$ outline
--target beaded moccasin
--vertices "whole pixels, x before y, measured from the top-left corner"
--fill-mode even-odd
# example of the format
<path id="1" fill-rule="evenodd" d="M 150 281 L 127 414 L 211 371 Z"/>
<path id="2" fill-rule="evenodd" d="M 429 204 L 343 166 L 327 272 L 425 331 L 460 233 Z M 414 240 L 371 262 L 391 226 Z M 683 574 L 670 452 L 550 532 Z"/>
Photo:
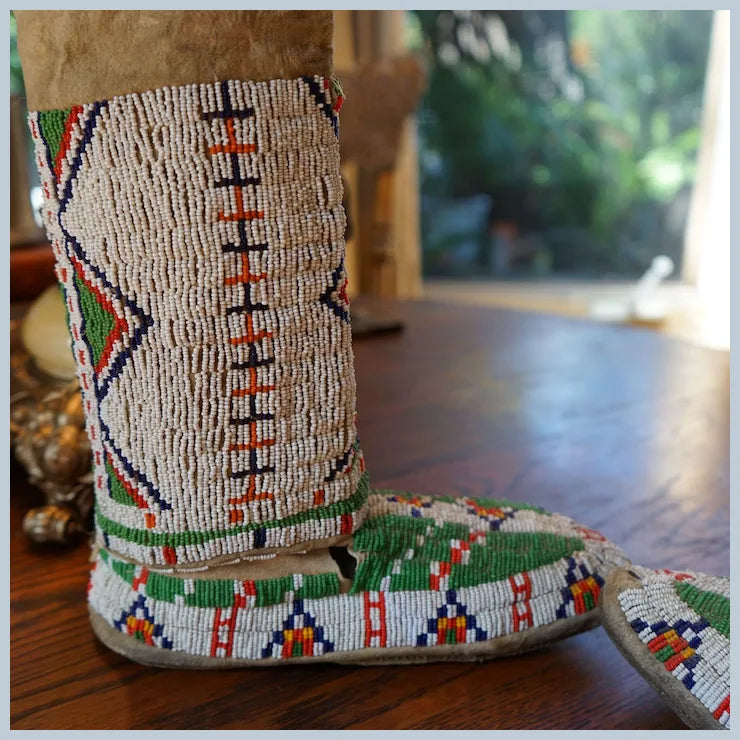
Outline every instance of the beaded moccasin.
<path id="1" fill-rule="evenodd" d="M 693 729 L 730 729 L 730 579 L 693 572 L 655 571 L 635 566 L 626 569 L 615 569 L 608 577 L 601 607 L 604 627 L 622 653 L 651 685 L 662 695 L 682 720 Z"/>
<path id="2" fill-rule="evenodd" d="M 411 663 L 435 660 L 478 660 L 527 651 L 598 624 L 597 605 L 605 574 L 627 558 L 595 531 L 580 526 L 567 517 L 508 502 L 411 496 L 390 491 L 373 491 L 368 498 L 366 523 L 354 535 L 351 547 L 323 557 L 318 553 L 288 557 L 284 572 L 310 564 L 311 574 L 289 573 L 280 577 L 259 577 L 259 568 L 247 566 L 217 569 L 194 574 L 154 571 L 99 550 L 90 585 L 89 600 L 94 630 L 112 648 L 146 664 L 218 667 L 302 661 Z M 277 556 L 275 562 L 261 565 L 264 574 L 287 556 Z"/>
<path id="3" fill-rule="evenodd" d="M 31 113 L 30 122 L 45 199 L 44 216 L 64 290 L 95 469 L 95 563 L 88 600 L 95 632 L 110 647 L 145 663 L 218 666 L 298 660 L 401 661 L 480 658 L 527 649 L 594 624 L 599 591 L 607 572 L 627 559 L 603 537 L 560 516 L 502 502 L 416 498 L 383 492 L 371 493 L 355 426 L 355 385 L 344 259 L 344 232 L 335 87 L 321 76 L 298 79 L 189 85 L 133 94 L 62 110 Z"/>

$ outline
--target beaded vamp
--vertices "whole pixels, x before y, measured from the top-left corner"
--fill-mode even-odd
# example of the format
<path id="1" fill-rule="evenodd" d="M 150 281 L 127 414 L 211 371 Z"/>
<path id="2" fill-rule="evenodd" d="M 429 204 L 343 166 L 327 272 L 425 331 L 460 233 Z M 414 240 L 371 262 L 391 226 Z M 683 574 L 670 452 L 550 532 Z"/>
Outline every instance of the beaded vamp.
<path id="1" fill-rule="evenodd" d="M 730 729 L 730 579 L 691 572 L 655 571 L 633 565 L 630 569 L 640 580 L 643 588 L 628 588 L 618 594 L 619 605 L 628 623 L 653 658 L 664 666 L 666 673 L 695 697 L 721 726 Z"/>
<path id="2" fill-rule="evenodd" d="M 628 563 L 624 553 L 596 532 L 560 515 L 547 513 L 538 508 L 501 501 L 412 496 L 390 491 L 374 491 L 369 495 L 366 523 L 354 536 L 352 550 L 358 564 L 349 590 L 343 592 L 337 572 L 248 581 L 188 578 L 155 571 L 120 560 L 104 549 L 99 552 L 89 591 L 90 606 L 113 630 L 153 648 L 192 656 L 247 660 L 331 657 L 372 648 L 387 649 L 389 658 L 403 649 L 478 643 L 482 646 L 501 637 L 533 630 L 591 612 L 597 606 L 605 575 L 614 567 Z"/>

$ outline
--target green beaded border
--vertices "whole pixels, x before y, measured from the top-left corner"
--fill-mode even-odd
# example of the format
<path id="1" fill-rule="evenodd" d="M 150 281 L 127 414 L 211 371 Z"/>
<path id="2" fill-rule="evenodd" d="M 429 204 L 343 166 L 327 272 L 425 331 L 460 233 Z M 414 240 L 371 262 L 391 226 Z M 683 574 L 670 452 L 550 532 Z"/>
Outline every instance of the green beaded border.
<path id="1" fill-rule="evenodd" d="M 95 519 L 97 527 L 105 533 L 139 545 L 148 546 L 168 546 L 172 547 L 199 544 L 236 535 L 241 533 L 262 529 L 285 528 L 316 520 L 333 519 L 358 511 L 365 504 L 370 490 L 368 473 L 364 472 L 361 476 L 356 489 L 352 496 L 345 500 L 288 516 L 281 519 L 262 522 L 254 522 L 238 525 L 228 529 L 205 531 L 187 531 L 171 533 L 157 533 L 150 530 L 129 527 L 106 517 L 101 511 L 97 502 L 95 508 Z"/>

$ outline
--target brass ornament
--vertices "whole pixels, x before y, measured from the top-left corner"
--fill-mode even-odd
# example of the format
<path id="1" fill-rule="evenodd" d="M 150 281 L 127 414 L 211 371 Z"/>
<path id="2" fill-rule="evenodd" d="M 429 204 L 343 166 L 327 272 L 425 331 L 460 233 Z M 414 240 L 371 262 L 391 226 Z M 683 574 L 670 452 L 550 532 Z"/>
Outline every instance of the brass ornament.
<path id="1" fill-rule="evenodd" d="M 87 531 L 93 503 L 93 476 L 91 447 L 86 431 L 82 399 L 77 381 L 53 376 L 41 370 L 20 339 L 21 321 L 17 319 L 11 321 L 11 371 L 10 434 L 11 446 L 16 458 L 26 470 L 29 482 L 39 488 L 44 494 L 46 505 L 29 511 L 24 518 L 24 532 L 32 541 L 71 544 Z M 65 304 L 60 300 L 62 311 Z"/>

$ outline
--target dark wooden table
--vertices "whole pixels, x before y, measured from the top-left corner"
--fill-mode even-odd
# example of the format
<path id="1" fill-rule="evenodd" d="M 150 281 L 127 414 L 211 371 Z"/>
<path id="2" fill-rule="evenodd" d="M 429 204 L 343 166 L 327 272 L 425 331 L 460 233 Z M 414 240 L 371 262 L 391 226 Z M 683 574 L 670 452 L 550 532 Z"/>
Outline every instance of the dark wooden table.
<path id="1" fill-rule="evenodd" d="M 438 492 L 524 500 L 568 514 L 601 531 L 625 548 L 635 562 L 652 567 L 688 568 L 729 574 L 729 355 L 697 348 L 645 330 L 618 328 L 541 315 L 420 303 L 397 306 L 408 325 L 405 333 L 356 341 L 360 431 L 374 484 L 427 493 Z M 561 728 L 682 728 L 678 719 L 618 653 L 600 628 L 535 653 L 488 663 L 359 668 L 324 665 L 203 673 L 146 668 L 127 661 L 97 644 L 86 621 L 86 547 L 65 551 L 35 551 L 23 538 L 19 524 L 30 493 L 15 470 L 11 514 L 11 728 L 195 728 L 423 728 L 432 729 Z"/>

